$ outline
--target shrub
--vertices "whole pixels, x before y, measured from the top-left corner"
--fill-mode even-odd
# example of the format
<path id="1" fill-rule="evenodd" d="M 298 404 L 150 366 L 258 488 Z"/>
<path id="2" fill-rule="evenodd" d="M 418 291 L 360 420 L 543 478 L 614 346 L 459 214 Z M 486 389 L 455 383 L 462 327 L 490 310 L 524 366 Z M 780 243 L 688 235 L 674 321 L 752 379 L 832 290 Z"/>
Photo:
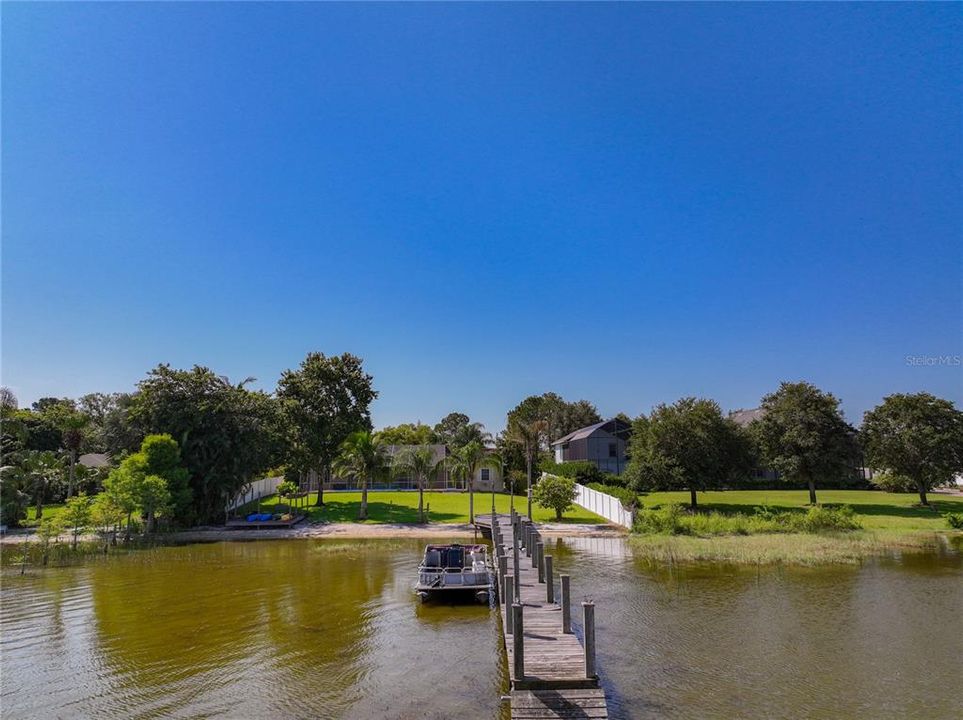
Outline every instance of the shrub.
<path id="1" fill-rule="evenodd" d="M 682 504 L 642 510 L 636 517 L 636 531 L 640 533 L 707 536 L 720 535 L 745 535 L 767 533 L 812 533 L 855 530 L 861 527 L 850 506 L 836 508 L 824 507 L 812 507 L 804 514 L 789 512 L 779 512 L 764 506 L 756 508 L 753 514 L 738 513 L 725 514 L 714 511 L 692 513 Z"/>
<path id="2" fill-rule="evenodd" d="M 633 491 L 623 487 L 599 483 L 589 483 L 587 487 L 612 496 L 620 500 L 621 504 L 628 509 L 639 505 L 638 495 Z"/>
<path id="3" fill-rule="evenodd" d="M 915 490 L 915 486 L 912 480 L 906 476 L 897 474 L 890 471 L 882 471 L 874 474 L 871 480 L 872 485 L 885 492 L 911 492 Z"/>
<path id="4" fill-rule="evenodd" d="M 575 481 L 569 478 L 547 475 L 540 480 L 533 488 L 533 498 L 541 507 L 555 509 L 556 519 L 561 521 L 563 512 L 571 508 L 576 496 Z"/>
<path id="5" fill-rule="evenodd" d="M 540 466 L 541 470 L 549 474 L 572 479 L 577 482 L 584 485 L 594 482 L 604 482 L 605 476 L 592 461 L 573 461 L 555 464 L 557 463 L 545 461 Z"/>
<path id="6" fill-rule="evenodd" d="M 963 530 L 963 512 L 958 512 L 956 513 L 949 513 L 945 516 L 947 521 L 951 528 Z"/>
<path id="7" fill-rule="evenodd" d="M 289 481 L 283 481 L 276 487 L 276 494 L 280 497 L 288 497 L 297 493 L 298 487 L 296 483 Z"/>

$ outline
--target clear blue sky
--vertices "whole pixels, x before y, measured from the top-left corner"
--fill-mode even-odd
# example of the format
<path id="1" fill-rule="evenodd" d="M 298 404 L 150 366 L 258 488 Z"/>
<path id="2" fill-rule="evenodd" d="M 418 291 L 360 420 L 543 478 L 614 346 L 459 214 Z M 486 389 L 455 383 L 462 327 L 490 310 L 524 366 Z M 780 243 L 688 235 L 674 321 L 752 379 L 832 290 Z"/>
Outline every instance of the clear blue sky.
<path id="1" fill-rule="evenodd" d="M 156 363 L 205 364 L 236 380 L 252 374 L 267 390 L 309 350 L 362 355 L 381 394 L 373 413 L 377 426 L 465 411 L 495 430 L 522 396 L 549 390 L 595 402 L 603 414 L 647 412 L 653 404 L 691 394 L 714 397 L 726 409 L 753 406 L 782 379 L 807 379 L 840 396 L 852 421 L 890 392 L 928 390 L 961 403 L 961 367 L 907 365 L 907 356 L 962 355 L 963 24 L 959 4 L 638 4 L 634 5 L 2 4 L 3 381 L 26 404 L 40 396 L 128 390 Z"/>

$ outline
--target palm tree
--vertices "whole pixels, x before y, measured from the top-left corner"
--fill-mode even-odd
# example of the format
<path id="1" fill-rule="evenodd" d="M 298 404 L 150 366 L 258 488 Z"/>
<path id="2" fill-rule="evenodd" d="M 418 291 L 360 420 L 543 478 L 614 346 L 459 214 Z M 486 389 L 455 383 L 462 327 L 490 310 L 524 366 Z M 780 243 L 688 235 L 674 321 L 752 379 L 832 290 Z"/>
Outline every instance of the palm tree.
<path id="1" fill-rule="evenodd" d="M 419 493 L 418 512 L 418 522 L 425 522 L 423 508 L 423 497 L 425 481 L 445 462 L 444 458 L 436 461 L 434 452 L 429 445 L 405 448 L 394 459 L 393 466 L 395 471 L 400 474 L 409 474 L 417 479 Z"/>
<path id="2" fill-rule="evenodd" d="M 74 411 L 69 411 L 59 418 L 59 426 L 62 432 L 63 444 L 68 453 L 69 463 L 69 473 L 67 497 L 72 497 L 75 487 L 77 455 L 84 439 L 85 430 L 90 422 L 90 416 Z"/>
<path id="3" fill-rule="evenodd" d="M 533 469 L 540 447 L 541 437 L 547 430 L 549 426 L 546 420 L 534 420 L 529 422 L 513 419 L 509 423 L 505 433 L 505 441 L 522 446 L 526 461 L 527 475 L 527 513 L 530 520 L 532 517 L 532 497 Z"/>
<path id="4" fill-rule="evenodd" d="M 479 422 L 471 422 L 459 428 L 452 439 L 451 446 L 455 448 L 461 448 L 472 442 L 475 442 L 484 447 L 491 439 L 491 434 L 486 431 L 483 424 Z"/>
<path id="5" fill-rule="evenodd" d="M 349 435 L 340 447 L 340 453 L 334 463 L 335 473 L 341 476 L 352 475 L 362 483 L 362 496 L 359 514 L 359 520 L 367 520 L 367 498 L 368 484 L 380 475 L 386 474 L 390 466 L 390 461 L 385 445 L 368 431 L 358 431 Z"/>
<path id="6" fill-rule="evenodd" d="M 43 502 L 49 482 L 57 476 L 63 469 L 62 459 L 54 451 L 32 451 L 24 454 L 20 464 L 21 471 L 26 478 L 33 481 L 35 498 L 36 516 L 37 521 L 42 520 L 43 510 Z"/>
<path id="7" fill-rule="evenodd" d="M 456 479 L 465 479 L 469 492 L 469 522 L 474 523 L 473 500 L 474 475 L 481 466 L 493 466 L 500 465 L 500 460 L 480 442 L 473 440 L 462 447 L 455 450 L 448 458 L 449 471 Z"/>

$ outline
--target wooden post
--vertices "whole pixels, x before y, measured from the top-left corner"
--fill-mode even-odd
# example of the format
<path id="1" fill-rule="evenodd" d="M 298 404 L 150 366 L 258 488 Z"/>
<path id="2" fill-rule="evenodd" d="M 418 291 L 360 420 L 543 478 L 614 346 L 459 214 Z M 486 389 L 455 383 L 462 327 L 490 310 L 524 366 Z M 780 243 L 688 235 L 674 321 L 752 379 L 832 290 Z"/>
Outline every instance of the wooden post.
<path id="1" fill-rule="evenodd" d="M 545 583 L 544 551 L 544 544 L 541 542 L 536 542 L 536 558 L 538 573 L 538 583 Z"/>
<path id="2" fill-rule="evenodd" d="M 571 634 L 571 618 L 570 595 L 570 576 L 566 574 L 560 575 L 561 591 L 562 625 L 562 632 L 565 634 Z"/>
<path id="3" fill-rule="evenodd" d="M 544 555 L 544 567 L 546 587 L 546 599 L 548 603 L 555 603 L 554 592 L 553 563 L 552 555 Z"/>
<path id="4" fill-rule="evenodd" d="M 517 536 L 513 536 L 513 573 L 516 578 L 520 578 L 520 561 L 518 540 Z M 510 599 L 517 603 L 520 599 L 520 582 L 515 584 L 514 589 L 514 597 Z"/>
<path id="5" fill-rule="evenodd" d="M 502 554 L 498 559 L 498 568 L 500 584 L 500 588 L 504 591 L 505 579 L 508 569 L 508 557 Z M 508 596 L 506 593 L 506 599 Z"/>
<path id="6" fill-rule="evenodd" d="M 532 563 L 532 567 L 537 569 L 538 567 L 537 539 L 533 533 L 531 541 L 532 545 L 532 551 L 531 555 Z"/>
<path id="7" fill-rule="evenodd" d="M 595 666 L 595 627 L 594 602 L 590 601 L 582 601 L 583 613 L 584 648 L 585 660 L 585 674 L 587 678 L 593 678 L 597 677 Z"/>
<path id="8" fill-rule="evenodd" d="M 505 633 L 511 635 L 513 631 L 514 576 L 508 573 L 504 578 L 505 597 L 503 600 L 503 605 L 505 608 Z"/>
<path id="9" fill-rule="evenodd" d="M 513 619 L 513 673 L 514 679 L 518 680 L 524 678 L 524 644 L 523 621 L 523 608 L 522 604 L 515 602 L 512 607 Z"/>

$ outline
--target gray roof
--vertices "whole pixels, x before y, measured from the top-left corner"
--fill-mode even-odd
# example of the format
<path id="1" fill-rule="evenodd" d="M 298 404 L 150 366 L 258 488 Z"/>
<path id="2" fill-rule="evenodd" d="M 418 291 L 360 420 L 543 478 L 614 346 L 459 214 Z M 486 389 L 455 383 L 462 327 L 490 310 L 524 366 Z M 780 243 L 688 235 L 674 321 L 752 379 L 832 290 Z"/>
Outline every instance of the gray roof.
<path id="1" fill-rule="evenodd" d="M 618 418 L 612 419 L 578 429 L 558 439 L 550 444 L 554 445 L 560 444 L 586 438 L 592 435 L 599 430 L 603 430 L 611 434 L 616 435 L 626 432 L 631 426 Z"/>
<path id="2" fill-rule="evenodd" d="M 97 468 L 109 466 L 110 455 L 103 453 L 89 453 L 80 456 L 77 461 L 82 465 L 91 468 Z"/>
<path id="3" fill-rule="evenodd" d="M 752 409 L 742 409 L 730 412 L 729 414 L 729 418 L 742 427 L 748 426 L 752 422 L 761 419 L 764 415 L 766 411 L 762 408 L 756 408 Z"/>

